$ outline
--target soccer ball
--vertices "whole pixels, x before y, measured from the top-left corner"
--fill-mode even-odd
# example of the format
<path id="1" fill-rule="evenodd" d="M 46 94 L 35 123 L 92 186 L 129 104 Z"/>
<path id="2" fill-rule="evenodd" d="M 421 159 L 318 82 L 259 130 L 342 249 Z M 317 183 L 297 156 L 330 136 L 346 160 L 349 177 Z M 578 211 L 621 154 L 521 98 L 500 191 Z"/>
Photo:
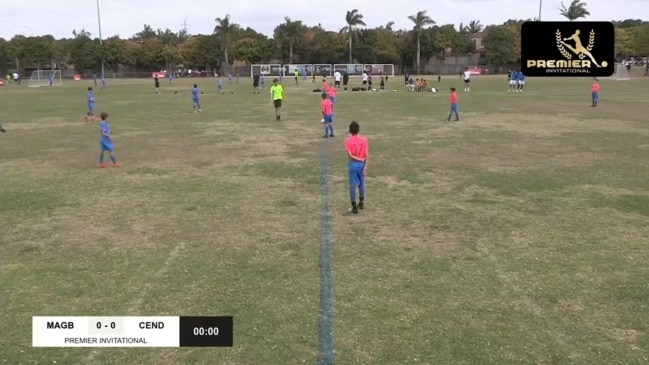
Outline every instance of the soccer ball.
<path id="1" fill-rule="evenodd" d="M 320 122 L 322 125 L 325 121 L 324 117 L 323 120 L 322 118 Z"/>

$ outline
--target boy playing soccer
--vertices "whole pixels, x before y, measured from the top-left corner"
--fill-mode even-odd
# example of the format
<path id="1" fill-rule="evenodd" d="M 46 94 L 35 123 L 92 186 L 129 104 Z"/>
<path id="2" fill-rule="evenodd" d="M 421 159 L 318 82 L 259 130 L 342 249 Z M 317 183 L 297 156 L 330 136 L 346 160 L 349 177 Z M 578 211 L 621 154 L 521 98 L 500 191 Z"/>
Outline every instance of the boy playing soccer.
<path id="1" fill-rule="evenodd" d="M 161 94 L 160 90 L 160 86 L 158 77 L 156 75 L 154 78 L 155 92 L 159 95 Z"/>
<path id="2" fill-rule="evenodd" d="M 221 79 L 217 79 L 217 95 L 225 94 L 224 93 L 224 87 L 223 83 Z"/>
<path id="3" fill-rule="evenodd" d="M 88 111 L 85 118 L 86 121 L 90 119 L 90 120 L 94 120 L 95 101 L 92 87 L 88 87 L 87 95 L 87 103 Z"/>
<path id="4" fill-rule="evenodd" d="M 273 81 L 273 85 L 270 89 L 271 97 L 275 110 L 276 120 L 279 121 L 281 120 L 281 111 L 284 95 L 282 86 L 276 77 Z"/>
<path id="5" fill-rule="evenodd" d="M 255 72 L 253 75 L 253 94 L 257 94 L 261 92 L 260 83 L 260 78 L 259 74 Z"/>
<path id="6" fill-rule="evenodd" d="M 101 152 L 99 158 L 99 168 L 105 168 L 104 157 L 105 152 L 108 152 L 110 158 L 113 163 L 114 167 L 122 167 L 121 163 L 117 162 L 117 160 L 113 152 L 113 145 L 110 128 L 106 119 L 110 116 L 106 113 L 102 112 L 100 116 L 102 121 L 99 124 L 100 133 L 101 135 L 100 140 L 100 144 Z"/>
<path id="7" fill-rule="evenodd" d="M 333 126 L 332 127 L 333 119 L 332 104 L 329 97 L 327 93 L 322 93 L 321 109 L 323 117 L 325 131 L 324 138 L 334 137 Z"/>
<path id="8" fill-rule="evenodd" d="M 349 130 L 351 136 L 346 139 L 344 145 L 349 159 L 348 168 L 350 196 L 352 208 L 349 210 L 354 214 L 358 214 L 359 210 L 364 209 L 365 189 L 365 183 L 364 179 L 367 169 L 367 163 L 369 151 L 367 139 L 359 135 L 360 127 L 357 122 L 353 121 L 350 123 Z M 356 190 L 358 187 L 359 202 L 356 201 Z"/>
<path id="9" fill-rule="evenodd" d="M 596 107 L 598 104 L 599 98 L 599 94 L 600 86 L 597 78 L 595 78 L 591 88 L 592 94 L 592 103 L 591 107 Z"/>
<path id="10" fill-rule="evenodd" d="M 465 71 L 463 72 L 464 84 L 464 90 L 465 92 L 469 92 L 470 91 L 471 79 L 471 71 L 468 70 L 468 68 L 465 68 Z"/>
<path id="11" fill-rule="evenodd" d="M 450 111 L 449 116 L 447 119 L 447 123 L 448 121 L 449 123 L 454 112 L 456 117 L 455 121 L 459 121 L 458 106 L 458 99 L 455 88 L 450 88 L 450 101 L 451 107 Z"/>
<path id="12" fill-rule="evenodd" d="M 509 76 L 509 87 L 508 92 L 515 91 L 518 81 L 518 73 L 516 70 L 512 70 L 510 75 Z"/>
<path id="13" fill-rule="evenodd" d="M 331 103 L 332 109 L 335 102 L 336 92 L 336 88 L 330 83 L 328 87 L 326 92 Z"/>
<path id="14" fill-rule="evenodd" d="M 203 111 L 201 109 L 201 108 L 199 100 L 199 91 L 196 83 L 193 86 L 192 93 L 192 97 L 194 113 Z"/>
<path id="15" fill-rule="evenodd" d="M 326 82 L 326 79 L 323 78 L 322 82 L 321 91 L 324 93 L 326 93 L 328 88 L 328 86 Z"/>
<path id="16" fill-rule="evenodd" d="M 517 74 L 517 90 L 518 92 L 522 92 L 524 88 L 525 82 L 525 75 L 519 70 Z"/>
<path id="17" fill-rule="evenodd" d="M 104 76 L 102 76 L 101 83 L 102 81 L 102 85 L 100 90 L 107 90 L 107 84 L 106 77 Z"/>

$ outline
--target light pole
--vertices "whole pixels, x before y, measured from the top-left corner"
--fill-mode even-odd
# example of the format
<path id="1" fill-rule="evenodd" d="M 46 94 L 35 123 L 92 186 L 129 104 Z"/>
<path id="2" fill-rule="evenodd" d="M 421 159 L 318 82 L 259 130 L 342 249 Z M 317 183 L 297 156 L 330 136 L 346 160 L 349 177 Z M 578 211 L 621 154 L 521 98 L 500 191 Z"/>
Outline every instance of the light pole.
<path id="1" fill-rule="evenodd" d="M 103 43 L 101 29 L 100 9 L 99 4 L 99 0 L 96 0 L 97 10 L 98 21 L 99 31 L 99 38 L 101 53 L 101 74 L 102 80 L 103 80 L 105 76 L 104 61 L 104 56 Z"/>
<path id="2" fill-rule="evenodd" d="M 542 0 L 539 0 L 539 8 L 538 21 L 541 21 L 541 17 L 542 5 Z"/>

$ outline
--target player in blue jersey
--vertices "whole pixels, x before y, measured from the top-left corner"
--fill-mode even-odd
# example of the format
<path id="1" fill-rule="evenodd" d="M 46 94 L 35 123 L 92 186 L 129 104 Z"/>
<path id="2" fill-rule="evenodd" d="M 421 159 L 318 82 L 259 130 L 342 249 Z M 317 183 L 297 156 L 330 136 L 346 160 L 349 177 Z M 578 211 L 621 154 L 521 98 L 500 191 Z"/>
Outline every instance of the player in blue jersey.
<path id="1" fill-rule="evenodd" d="M 517 88 L 518 93 L 519 92 L 522 92 L 524 88 L 525 82 L 525 75 L 519 69 L 518 73 Z"/>
<path id="2" fill-rule="evenodd" d="M 512 92 L 517 90 L 516 89 L 518 82 L 518 73 L 516 70 L 512 70 L 509 83 L 509 87 L 508 92 Z"/>
<path id="3" fill-rule="evenodd" d="M 105 75 L 104 77 L 103 75 L 101 81 L 102 85 L 100 90 L 107 90 L 107 83 Z"/>
<path id="4" fill-rule="evenodd" d="M 169 74 L 168 79 L 169 77 L 169 85 L 172 85 L 173 83 L 174 75 L 173 71 L 170 71 Z"/>
<path id="5" fill-rule="evenodd" d="M 102 121 L 99 123 L 100 137 L 100 146 L 101 150 L 99 158 L 99 168 L 105 168 L 104 157 L 105 153 L 108 152 L 110 158 L 113 163 L 114 167 L 121 167 L 122 165 L 117 160 L 114 154 L 113 149 L 113 143 L 110 128 L 107 119 L 109 115 L 103 111 L 100 116 Z"/>
<path id="6" fill-rule="evenodd" d="M 97 85 L 97 75 L 95 74 L 93 74 L 93 79 L 95 88 Z"/>
<path id="7" fill-rule="evenodd" d="M 199 90 L 196 83 L 193 86 L 192 93 L 192 97 L 194 112 L 202 112 L 199 100 Z"/>
<path id="8" fill-rule="evenodd" d="M 86 96 L 87 100 L 87 103 L 88 111 L 85 118 L 87 120 L 94 120 L 95 100 L 92 87 L 88 87 Z"/>
<path id="9" fill-rule="evenodd" d="M 217 82 L 217 94 L 219 95 L 224 94 L 224 85 L 221 79 L 218 79 Z"/>

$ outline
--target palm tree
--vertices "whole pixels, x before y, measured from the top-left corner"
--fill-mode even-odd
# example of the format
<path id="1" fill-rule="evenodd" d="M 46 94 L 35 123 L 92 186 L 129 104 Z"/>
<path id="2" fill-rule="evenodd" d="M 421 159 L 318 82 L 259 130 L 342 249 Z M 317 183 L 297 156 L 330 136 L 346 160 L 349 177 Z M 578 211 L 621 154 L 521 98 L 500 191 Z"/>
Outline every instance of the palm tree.
<path id="1" fill-rule="evenodd" d="M 462 29 L 463 30 L 470 35 L 472 35 L 481 32 L 484 28 L 480 22 L 479 20 L 472 20 L 469 24 Z"/>
<path id="2" fill-rule="evenodd" d="M 278 45 L 282 40 L 288 43 L 289 47 L 289 62 L 293 64 L 293 52 L 294 46 L 298 44 L 302 39 L 304 35 L 303 29 L 304 27 L 301 21 L 293 21 L 287 16 L 283 19 L 285 19 L 285 23 L 279 25 L 275 30 L 274 36 L 278 41 Z"/>
<path id="3" fill-rule="evenodd" d="M 570 21 L 573 21 L 580 18 L 584 18 L 590 15 L 589 11 L 587 11 L 586 7 L 587 3 L 583 3 L 579 0 L 573 0 L 568 8 L 561 1 L 560 14 L 566 18 Z"/>
<path id="4" fill-rule="evenodd" d="M 346 16 L 345 18 L 347 26 L 343 27 L 340 32 L 343 33 L 348 33 L 349 39 L 348 37 L 349 51 L 349 64 L 353 63 L 352 52 L 352 39 L 354 31 L 360 26 L 367 26 L 363 20 L 363 16 L 358 9 L 354 9 L 346 12 Z"/>
<path id="5" fill-rule="evenodd" d="M 420 70 L 420 59 L 421 51 L 420 40 L 422 31 L 426 26 L 436 24 L 426 13 L 426 11 L 420 11 L 415 15 L 411 15 L 407 17 L 415 24 L 413 28 L 416 34 L 417 40 L 417 53 L 416 58 L 417 74 Z"/>
<path id="6" fill-rule="evenodd" d="M 215 18 L 216 25 L 214 29 L 214 34 L 220 38 L 221 45 L 224 53 L 225 62 L 228 68 L 229 68 L 228 48 L 232 40 L 234 33 L 239 27 L 239 25 L 235 23 L 231 23 L 231 19 L 228 13 L 224 18 Z"/>

